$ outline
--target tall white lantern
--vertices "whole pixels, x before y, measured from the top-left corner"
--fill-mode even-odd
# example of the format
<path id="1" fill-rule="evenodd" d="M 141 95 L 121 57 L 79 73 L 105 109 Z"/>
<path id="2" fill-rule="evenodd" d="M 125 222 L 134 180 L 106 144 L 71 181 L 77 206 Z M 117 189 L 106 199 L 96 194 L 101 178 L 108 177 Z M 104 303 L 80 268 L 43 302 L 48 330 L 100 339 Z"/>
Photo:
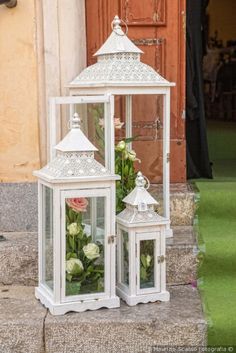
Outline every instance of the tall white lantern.
<path id="1" fill-rule="evenodd" d="M 118 274 L 117 293 L 128 305 L 132 306 L 138 303 L 143 303 L 159 301 L 169 301 L 169 293 L 166 289 L 166 275 L 165 252 L 165 234 L 168 223 L 168 219 L 160 216 L 154 211 L 154 206 L 158 204 L 156 200 L 147 192 L 148 185 L 141 172 L 139 172 L 136 179 L 136 186 L 132 192 L 122 200 L 126 203 L 126 207 L 117 217 L 118 255 Z"/>
<path id="2" fill-rule="evenodd" d="M 115 227 L 115 181 L 119 178 L 94 159 L 94 153 L 97 149 L 90 142 L 80 129 L 80 118 L 75 113 L 71 123 L 71 130 L 66 136 L 56 147 L 57 155 L 51 162 L 40 170 L 34 173 L 38 178 L 39 210 L 39 284 L 35 292 L 37 298 L 55 315 L 63 314 L 69 311 L 78 311 L 93 310 L 103 307 L 112 308 L 119 307 L 120 302 L 115 293 L 115 245 L 114 241 Z"/>
<path id="3" fill-rule="evenodd" d="M 126 34 L 121 27 L 121 21 L 118 16 L 115 16 L 112 22 L 112 32 L 105 42 L 101 47 L 94 55 L 97 59 L 96 63 L 86 68 L 76 77 L 72 80 L 68 86 L 71 96 L 79 96 L 83 99 L 85 97 L 107 95 L 110 97 L 125 97 L 124 101 L 125 123 L 125 135 L 127 139 L 135 135 L 133 130 L 134 112 L 134 105 L 138 97 L 143 96 L 149 96 L 156 100 L 160 98 L 161 102 L 156 120 L 156 129 L 153 125 L 153 131 L 160 135 L 162 154 L 161 162 L 162 164 L 162 174 L 160 170 L 159 172 L 162 176 L 163 190 L 163 216 L 167 219 L 169 223 L 166 229 L 166 236 L 171 238 L 172 232 L 170 225 L 169 186 L 170 178 L 169 174 L 170 148 L 170 90 L 175 84 L 167 80 L 163 77 L 151 67 L 140 60 L 140 58 L 143 53 L 127 36 L 128 30 L 126 26 Z M 110 111 L 110 120 L 113 121 L 114 115 L 119 118 L 119 113 L 116 112 L 113 98 Z M 114 138 L 109 148 L 114 149 Z M 110 159 L 111 168 L 114 168 L 114 162 Z M 132 142 L 129 142 L 129 148 L 131 149 Z M 113 132 L 109 130 L 109 134 L 112 136 Z M 158 123 L 161 129 L 158 131 Z M 110 125 L 111 129 L 114 125 Z"/>

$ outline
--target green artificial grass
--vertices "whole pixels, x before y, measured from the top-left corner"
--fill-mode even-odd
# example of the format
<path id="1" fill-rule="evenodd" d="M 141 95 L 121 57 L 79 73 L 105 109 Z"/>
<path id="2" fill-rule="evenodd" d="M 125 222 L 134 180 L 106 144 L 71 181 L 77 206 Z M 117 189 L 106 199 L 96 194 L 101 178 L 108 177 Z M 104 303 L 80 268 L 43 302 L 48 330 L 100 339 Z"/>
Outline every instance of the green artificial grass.
<path id="1" fill-rule="evenodd" d="M 205 313 L 208 320 L 208 345 L 231 345 L 236 346 L 236 124 L 231 123 L 211 122 L 208 125 L 209 150 L 213 166 L 214 180 L 203 180 L 195 181 L 200 192 L 200 204 L 198 212 L 199 228 L 199 247 L 204 251 L 203 261 L 200 261 L 199 269 L 198 273 L 199 277 L 199 286 L 203 301 Z"/>

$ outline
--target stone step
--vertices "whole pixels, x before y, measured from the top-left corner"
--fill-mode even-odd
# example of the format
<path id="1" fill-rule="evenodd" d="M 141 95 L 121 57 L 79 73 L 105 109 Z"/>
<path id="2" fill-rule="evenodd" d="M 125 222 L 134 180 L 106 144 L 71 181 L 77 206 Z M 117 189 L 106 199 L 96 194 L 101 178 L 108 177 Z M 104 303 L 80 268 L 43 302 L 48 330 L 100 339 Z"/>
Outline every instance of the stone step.
<path id="1" fill-rule="evenodd" d="M 27 285 L 32 286 L 37 285 L 38 269 L 37 233 L 3 233 L 7 241 L 0 241 L 0 284 L 8 285 L 11 284 Z M 184 227 L 174 227 L 174 234 L 173 238 L 167 240 L 167 283 L 172 284 L 187 284 L 192 282 L 196 277 L 196 267 L 197 263 L 196 258 L 196 242 L 192 227 L 186 226 Z"/>
<path id="2" fill-rule="evenodd" d="M 189 226 L 193 225 L 197 204 L 198 198 L 198 194 L 194 188 L 196 187 L 189 183 L 183 184 L 170 184 L 170 212 L 171 222 L 172 226 Z M 152 195 L 158 200 L 159 204 L 158 209 L 158 213 L 162 214 L 163 196 L 162 191 L 162 187 L 156 183 L 155 185 L 151 185 L 149 190 Z"/>
<path id="3" fill-rule="evenodd" d="M 206 322 L 203 316 L 201 304 L 198 291 L 190 286 L 174 286 L 170 288 L 171 297 L 170 302 L 160 303 L 140 304 L 134 307 L 129 307 L 123 303 L 119 309 L 103 309 L 81 313 L 69 313 L 63 316 L 52 316 L 34 297 L 34 287 L 2 286 L 0 290 L 0 351 L 4 353 L 63 353 L 67 352 L 80 353 L 151 353 L 156 351 L 154 347 L 164 345 L 177 346 L 204 346 L 206 342 Z"/>
<path id="4" fill-rule="evenodd" d="M 169 285 L 188 284 L 192 283 L 196 280 L 197 276 L 197 256 L 198 252 L 195 232 L 192 226 L 177 226 L 173 228 L 173 237 L 166 240 L 166 251 L 167 259 L 166 257 L 167 273 L 167 282 Z"/>
<path id="5" fill-rule="evenodd" d="M 0 183 L 0 231 L 9 232 L 37 232 L 37 183 Z M 170 199 L 171 219 L 172 225 L 192 225 L 196 206 L 194 190 L 191 185 L 187 183 L 188 184 L 171 184 L 170 189 Z M 152 185 L 150 188 L 151 193 L 157 198 L 160 203 L 159 209 L 161 213 L 162 205 L 162 198 L 161 187 L 158 185 Z"/>

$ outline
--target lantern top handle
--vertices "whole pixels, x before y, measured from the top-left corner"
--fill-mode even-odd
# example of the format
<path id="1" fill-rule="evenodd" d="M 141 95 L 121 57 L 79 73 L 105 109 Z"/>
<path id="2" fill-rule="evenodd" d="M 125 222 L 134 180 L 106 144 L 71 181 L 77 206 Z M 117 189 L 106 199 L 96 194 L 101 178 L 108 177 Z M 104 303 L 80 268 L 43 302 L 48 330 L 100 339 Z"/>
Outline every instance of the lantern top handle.
<path id="1" fill-rule="evenodd" d="M 128 27 L 125 21 L 121 19 L 120 19 L 118 15 L 116 15 L 111 23 L 111 25 L 112 31 L 116 33 L 117 35 L 124 36 L 128 34 Z M 120 25 L 121 25 L 122 22 L 125 25 L 126 29 L 125 34 L 122 30 Z"/>
<path id="2" fill-rule="evenodd" d="M 147 177 L 143 176 L 142 172 L 140 170 L 137 174 L 136 181 L 135 179 L 135 184 L 137 187 L 146 188 L 144 189 L 148 190 L 150 186 L 150 183 Z"/>

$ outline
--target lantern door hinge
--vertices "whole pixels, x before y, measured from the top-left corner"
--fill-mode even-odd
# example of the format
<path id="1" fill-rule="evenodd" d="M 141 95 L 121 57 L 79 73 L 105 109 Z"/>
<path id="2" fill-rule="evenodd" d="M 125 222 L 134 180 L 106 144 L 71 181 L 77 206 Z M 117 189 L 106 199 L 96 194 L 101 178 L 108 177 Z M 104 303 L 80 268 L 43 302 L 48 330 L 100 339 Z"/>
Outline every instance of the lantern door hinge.
<path id="1" fill-rule="evenodd" d="M 118 236 L 114 235 L 110 235 L 108 238 L 108 244 L 112 244 L 115 243 L 116 237 Z"/>
<path id="2" fill-rule="evenodd" d="M 167 163 L 171 162 L 170 161 L 170 153 L 167 153 L 166 158 Z"/>
<path id="3" fill-rule="evenodd" d="M 158 264 L 163 263 L 165 260 L 165 256 L 163 255 L 159 256 L 158 257 Z"/>

